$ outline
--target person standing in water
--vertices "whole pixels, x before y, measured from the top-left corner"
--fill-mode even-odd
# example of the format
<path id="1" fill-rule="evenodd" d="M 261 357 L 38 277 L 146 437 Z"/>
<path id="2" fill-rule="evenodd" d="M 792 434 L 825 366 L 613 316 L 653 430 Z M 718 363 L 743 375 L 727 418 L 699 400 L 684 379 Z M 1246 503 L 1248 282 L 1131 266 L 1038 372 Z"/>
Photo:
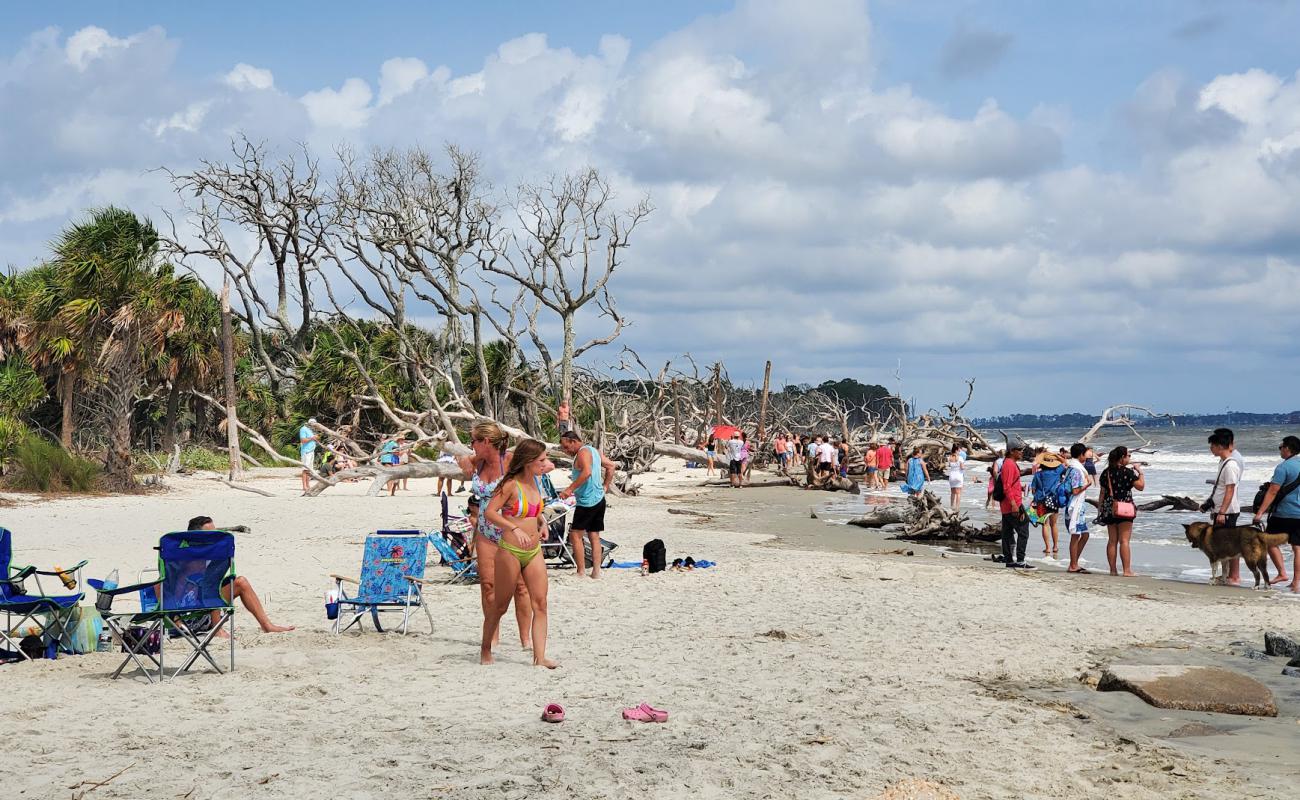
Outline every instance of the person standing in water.
<path id="1" fill-rule="evenodd" d="M 510 465 L 497 484 L 481 515 L 502 534 L 495 550 L 494 574 L 506 586 L 523 578 L 531 605 L 531 637 L 534 665 L 555 669 L 559 664 L 545 656 L 548 627 L 547 601 L 548 585 L 547 571 L 540 544 L 544 529 L 544 498 L 537 484 L 541 476 L 555 467 L 546 455 L 545 444 L 527 438 L 516 447 Z M 494 605 L 485 613 L 480 652 L 480 664 L 494 664 L 492 646 L 497 637 L 500 621 L 511 601 L 510 595 L 503 592 L 496 596 Z"/>
<path id="2" fill-rule="evenodd" d="M 585 576 L 586 558 L 583 537 L 590 537 L 592 560 L 591 578 L 598 579 L 601 574 L 602 549 L 601 535 L 605 529 L 606 495 L 613 479 L 616 465 L 593 446 L 584 444 L 580 436 L 574 431 L 569 431 L 560 437 L 561 448 L 574 459 L 570 485 L 560 492 L 560 498 L 574 497 L 576 504 L 570 530 L 571 541 L 577 577 Z"/>
<path id="3" fill-rule="evenodd" d="M 930 479 L 920 448 L 915 447 L 908 461 L 906 479 L 902 488 L 904 492 L 910 495 L 919 494 L 924 491 L 925 485 Z"/>
<path id="4" fill-rule="evenodd" d="M 947 458 L 946 468 L 950 493 L 950 507 L 955 510 L 959 508 L 961 495 L 964 485 L 964 474 L 965 460 L 962 456 L 962 449 L 960 444 L 954 444 Z"/>
<path id="5" fill-rule="evenodd" d="M 1124 577 L 1132 577 L 1130 543 L 1134 521 L 1133 517 L 1117 515 L 1115 511 L 1117 502 L 1133 503 L 1133 492 L 1145 489 L 1145 479 L 1140 466 L 1130 466 L 1130 452 L 1125 446 L 1118 446 L 1108 453 L 1108 464 L 1100 476 L 1100 511 L 1098 522 L 1107 526 L 1108 537 L 1107 556 L 1110 574 L 1117 575 L 1117 558 L 1122 565 Z"/>
<path id="6" fill-rule="evenodd" d="M 511 453 L 507 450 L 508 438 L 495 422 L 480 422 L 471 428 L 472 456 L 457 458 L 463 474 L 470 475 L 470 505 L 471 519 L 474 529 L 474 551 L 480 588 L 482 608 L 485 618 L 496 603 L 498 590 L 508 598 L 513 595 L 522 648 L 531 648 L 532 609 L 525 583 L 517 574 L 509 583 L 497 581 L 495 566 L 497 552 L 502 536 L 502 530 L 487 519 L 483 512 L 511 461 Z"/>

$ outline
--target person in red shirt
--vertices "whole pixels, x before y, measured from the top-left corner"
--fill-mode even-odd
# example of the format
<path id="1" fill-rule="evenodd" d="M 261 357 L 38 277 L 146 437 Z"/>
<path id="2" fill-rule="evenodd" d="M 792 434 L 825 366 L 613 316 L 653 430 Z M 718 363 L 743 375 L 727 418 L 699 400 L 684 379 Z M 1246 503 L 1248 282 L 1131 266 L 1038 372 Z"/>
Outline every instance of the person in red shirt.
<path id="1" fill-rule="evenodd" d="M 1008 437 L 1006 454 L 1001 463 L 998 476 L 1002 490 L 1002 498 L 999 502 L 1001 517 L 1001 541 L 1003 561 L 1007 568 L 1032 569 L 1024 561 L 1027 547 L 1029 530 L 1028 518 L 1022 504 L 1021 470 L 1018 461 L 1023 455 L 1026 445 L 1019 437 Z"/>
<path id="2" fill-rule="evenodd" d="M 892 466 L 894 453 L 891 445 L 887 444 L 877 448 L 877 467 L 880 478 L 880 488 L 885 488 L 890 480 Z"/>

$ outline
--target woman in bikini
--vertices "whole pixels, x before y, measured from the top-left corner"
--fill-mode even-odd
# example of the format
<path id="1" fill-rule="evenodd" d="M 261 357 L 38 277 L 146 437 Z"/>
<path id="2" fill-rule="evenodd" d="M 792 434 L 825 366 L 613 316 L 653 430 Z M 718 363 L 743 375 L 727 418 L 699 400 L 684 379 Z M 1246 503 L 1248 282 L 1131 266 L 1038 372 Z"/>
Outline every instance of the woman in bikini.
<path id="1" fill-rule="evenodd" d="M 554 669 L 558 664 L 545 656 L 548 621 L 547 612 L 547 571 L 540 544 L 544 529 L 542 514 L 544 500 L 538 485 L 539 478 L 552 468 L 543 443 L 526 439 L 517 445 L 511 462 L 481 514 L 503 533 L 496 547 L 494 570 L 497 580 L 504 585 L 514 584 L 522 574 L 531 601 L 532 623 L 533 665 Z M 485 615 L 481 647 L 481 664 L 494 663 L 491 647 L 497 633 L 501 617 L 505 614 L 510 601 L 509 595 L 501 594 Z"/>
<path id="2" fill-rule="evenodd" d="M 522 648 L 531 648 L 532 609 L 524 582 L 517 576 L 510 583 L 498 582 L 495 575 L 496 554 L 502 537 L 501 530 L 487 520 L 483 512 L 511 461 L 511 453 L 507 450 L 508 438 L 496 423 L 482 422 L 473 426 L 471 432 L 473 455 L 469 457 L 459 457 L 458 462 L 464 474 L 471 475 L 470 516 L 474 531 L 474 549 L 484 617 L 488 617 L 496 605 L 495 590 L 497 585 L 504 586 L 507 599 L 511 596 L 508 587 L 514 586 L 513 595 Z"/>

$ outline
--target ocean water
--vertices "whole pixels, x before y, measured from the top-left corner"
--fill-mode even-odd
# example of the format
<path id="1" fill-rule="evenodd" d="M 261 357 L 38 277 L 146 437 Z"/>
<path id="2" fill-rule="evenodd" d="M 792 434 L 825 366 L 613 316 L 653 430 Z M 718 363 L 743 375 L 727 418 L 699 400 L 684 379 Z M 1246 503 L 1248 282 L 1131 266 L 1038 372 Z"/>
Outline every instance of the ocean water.
<path id="1" fill-rule="evenodd" d="M 1105 467 L 1105 454 L 1117 444 L 1140 449 L 1132 459 L 1145 465 L 1146 490 L 1134 495 L 1138 505 L 1166 494 L 1191 497 L 1198 502 L 1208 497 L 1218 464 L 1205 442 L 1212 428 L 1162 427 L 1138 430 L 1152 443 L 1144 448 L 1128 429 L 1105 429 L 1092 444 L 1099 457 L 1098 471 Z M 1208 518 L 1200 513 L 1165 511 L 1139 512 L 1131 542 L 1133 571 L 1166 579 L 1203 583 L 1210 579 L 1210 565 L 1202 553 L 1188 545 L 1182 524 Z M 1240 489 L 1243 505 L 1250 504 L 1260 483 L 1268 480 L 1279 459 L 1277 447 L 1284 435 L 1300 435 L 1300 431 L 1268 426 L 1235 429 L 1236 445 L 1246 462 L 1246 471 Z M 969 471 L 961 505 L 974 521 L 995 520 L 996 512 L 984 510 L 987 484 L 984 463 L 975 463 Z M 1044 566 L 1068 564 L 1068 542 L 1063 523 L 1058 523 L 1059 559 L 1044 557 L 1041 529 L 1031 526 L 1027 560 Z M 866 493 L 861 497 L 837 496 L 821 508 L 831 523 L 839 523 L 865 510 L 866 504 L 881 498 Z M 1092 523 L 1096 511 L 1091 509 L 1088 516 L 1092 535 L 1083 555 L 1085 566 L 1094 571 L 1107 571 L 1105 528 Z M 1033 444 L 1069 447 L 1085 430 L 1031 429 L 1011 431 Z M 928 489 L 946 501 L 948 494 L 946 479 L 929 483 Z M 1283 547 L 1287 568 L 1291 572 L 1291 549 Z M 1243 566 L 1243 580 L 1249 585 L 1254 580 Z M 995 443 L 1002 439 L 995 431 L 986 438 Z M 894 483 L 887 494 L 902 494 Z M 970 478 L 977 474 L 982 481 L 976 485 Z M 1094 486 L 1088 496 L 1095 499 L 1098 491 Z M 1249 515 L 1243 515 L 1242 522 L 1249 523 Z M 1270 578 L 1276 574 L 1270 563 Z"/>

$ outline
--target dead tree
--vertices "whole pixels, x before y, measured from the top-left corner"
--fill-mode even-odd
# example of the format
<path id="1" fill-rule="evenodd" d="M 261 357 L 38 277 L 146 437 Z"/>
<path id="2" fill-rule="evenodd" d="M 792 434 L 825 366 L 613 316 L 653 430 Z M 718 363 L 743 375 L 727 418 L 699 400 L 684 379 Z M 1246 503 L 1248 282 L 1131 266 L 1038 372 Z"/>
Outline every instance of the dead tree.
<path id="1" fill-rule="evenodd" d="M 578 359 L 592 349 L 612 343 L 620 334 L 627 321 L 619 313 L 608 285 L 630 243 L 632 232 L 653 210 L 647 197 L 626 211 L 615 209 L 610 186 L 594 168 L 552 180 L 547 185 L 523 185 L 513 208 L 518 221 L 513 250 L 503 258 L 483 263 L 484 271 L 504 277 L 520 287 L 532 301 L 528 314 L 528 334 L 539 355 L 555 402 L 572 401 L 574 367 Z M 579 313 L 592 302 L 611 323 L 608 333 L 578 344 L 576 324 Z M 546 341 L 538 322 L 543 308 L 558 318 L 561 335 L 558 356 Z"/>
<path id="2" fill-rule="evenodd" d="M 1136 429 L 1131 413 L 1136 412 L 1142 412 L 1149 418 L 1167 418 L 1172 419 L 1171 415 L 1155 412 L 1144 406 L 1129 404 L 1120 404 L 1105 408 L 1097 421 L 1078 441 L 1089 445 L 1102 429 L 1108 427 L 1127 427 L 1142 444 L 1142 447 L 1150 447 L 1151 442 Z"/>
<path id="3" fill-rule="evenodd" d="M 174 222 L 166 245 L 180 262 L 192 267 L 196 259 L 206 259 L 218 265 L 229 279 L 240 303 L 234 312 L 251 334 L 251 349 L 261 377 L 271 386 L 273 396 L 283 398 L 310 346 L 310 330 L 314 314 L 312 283 L 329 234 L 336 221 L 335 207 L 323 193 L 318 162 L 305 149 L 300 156 L 271 160 L 265 148 L 239 136 L 231 143 L 232 159 L 228 162 L 203 160 L 201 168 L 188 174 L 164 170 L 184 203 L 193 229 L 182 234 Z"/>

